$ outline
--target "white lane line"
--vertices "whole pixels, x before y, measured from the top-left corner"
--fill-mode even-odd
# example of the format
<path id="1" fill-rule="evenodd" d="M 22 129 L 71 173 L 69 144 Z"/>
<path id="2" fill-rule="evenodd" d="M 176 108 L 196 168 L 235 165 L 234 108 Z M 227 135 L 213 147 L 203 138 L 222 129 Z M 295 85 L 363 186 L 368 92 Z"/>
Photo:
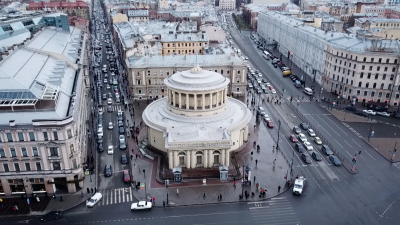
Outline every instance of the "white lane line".
<path id="1" fill-rule="evenodd" d="M 332 128 L 333 133 L 334 131 L 339 137 L 340 135 L 328 124 L 317 114 L 315 115 L 323 121 L 321 122 L 324 122 L 331 130 Z"/>
<path id="2" fill-rule="evenodd" d="M 109 199 L 108 200 L 109 196 L 107 192 L 105 193 L 106 195 L 106 201 L 105 205 L 108 205 Z"/>
<path id="3" fill-rule="evenodd" d="M 367 151 L 365 151 L 372 159 L 376 160 L 373 156 L 372 158 L 372 154 L 371 156 Z"/>
<path id="4" fill-rule="evenodd" d="M 114 191 L 110 190 L 110 194 L 109 197 L 110 201 L 110 205 L 111 205 L 113 201 L 111 200 L 113 200 L 112 196 L 113 192 Z"/>
<path id="5" fill-rule="evenodd" d="M 327 117 L 326 118 L 331 122 L 340 130 L 346 135 L 347 135 L 346 132 L 345 132 L 340 128 L 338 127 L 336 123 L 331 120 Z"/>
<path id="6" fill-rule="evenodd" d="M 132 192 L 132 188 L 129 188 L 130 192 L 130 200 L 132 203 L 133 199 Z"/>
<path id="7" fill-rule="evenodd" d="M 293 149 L 293 148 L 287 140 L 285 137 L 284 139 L 290 147 L 294 153 L 295 149 Z M 296 156 L 302 165 L 305 166 L 305 165 L 298 155 L 296 154 L 293 155 L 297 155 Z"/>
<path id="8" fill-rule="evenodd" d="M 316 123 L 317 121 L 318 127 L 323 128 L 321 129 L 325 130 L 326 133 L 330 136 L 331 136 L 329 132 L 327 132 L 327 130 L 318 123 L 318 121 L 315 120 L 313 117 L 309 117 L 311 118 L 315 121 L 316 121 Z"/>
<path id="9" fill-rule="evenodd" d="M 346 140 L 342 140 L 345 142 L 352 148 L 353 148 Z"/>
<path id="10" fill-rule="evenodd" d="M 341 145 L 340 144 L 338 141 L 337 142 L 335 138 L 334 140 L 339 144 L 339 147 L 340 145 L 342 149 L 344 147 Z"/>
<path id="11" fill-rule="evenodd" d="M 354 143 L 360 147 L 362 147 L 353 139 L 352 139 Z"/>
<path id="12" fill-rule="evenodd" d="M 125 202 L 125 193 L 123 192 L 122 198 L 122 202 Z"/>
<path id="13" fill-rule="evenodd" d="M 117 193 L 118 191 L 118 203 L 122 202 L 121 201 L 121 197 L 122 193 L 121 195 L 121 189 L 118 189 Z"/>
<path id="14" fill-rule="evenodd" d="M 350 155 L 348 156 L 353 157 L 347 150 L 345 151 Z"/>
<path id="15" fill-rule="evenodd" d="M 365 160 L 366 160 L 362 155 L 358 155 Z"/>

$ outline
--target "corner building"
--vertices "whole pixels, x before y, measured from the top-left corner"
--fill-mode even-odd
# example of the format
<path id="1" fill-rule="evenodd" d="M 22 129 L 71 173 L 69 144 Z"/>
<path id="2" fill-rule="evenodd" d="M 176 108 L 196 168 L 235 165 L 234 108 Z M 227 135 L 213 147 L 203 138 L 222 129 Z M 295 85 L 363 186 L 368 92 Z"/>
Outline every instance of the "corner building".
<path id="1" fill-rule="evenodd" d="M 164 82 L 167 87 L 167 98 L 163 98 L 153 102 L 148 106 L 143 113 L 143 120 L 148 127 L 147 132 L 148 143 L 153 147 L 168 153 L 169 168 L 180 167 L 189 169 L 200 168 L 209 168 L 221 166 L 229 166 L 231 153 L 240 149 L 248 140 L 248 125 L 251 119 L 252 114 L 245 104 L 233 98 L 227 96 L 227 90 L 230 80 L 218 73 L 204 70 L 197 66 L 190 70 L 179 72 L 164 80 Z"/>

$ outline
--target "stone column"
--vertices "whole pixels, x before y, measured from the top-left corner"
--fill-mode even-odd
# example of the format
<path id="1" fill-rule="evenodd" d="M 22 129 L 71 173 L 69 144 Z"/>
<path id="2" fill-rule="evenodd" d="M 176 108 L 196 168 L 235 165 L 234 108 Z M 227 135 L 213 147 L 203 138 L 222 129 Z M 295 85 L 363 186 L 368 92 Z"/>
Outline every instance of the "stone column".
<path id="1" fill-rule="evenodd" d="M 192 150 L 191 155 L 192 159 L 191 160 L 191 167 L 192 169 L 196 168 L 196 151 L 194 150 Z"/>
<path id="2" fill-rule="evenodd" d="M 216 93 L 216 105 L 218 108 L 219 102 L 220 93 L 218 90 Z"/>
<path id="3" fill-rule="evenodd" d="M 172 169 L 174 166 L 173 153 L 170 149 L 168 152 L 169 165 L 169 169 Z"/>
<path id="4" fill-rule="evenodd" d="M 189 109 L 189 97 L 190 95 L 186 93 L 186 109 Z"/>
<path id="5" fill-rule="evenodd" d="M 173 107 L 174 105 L 175 107 L 175 93 L 173 90 L 171 94 L 172 96 L 172 103 L 171 101 Z"/>
<path id="6" fill-rule="evenodd" d="M 226 151 L 224 148 L 222 151 L 221 163 L 222 165 L 226 165 L 225 162 L 225 158 L 226 160 L 225 155 Z"/>
<path id="7" fill-rule="evenodd" d="M 179 166 L 179 157 L 178 153 L 180 153 L 178 151 L 174 151 L 174 167 L 175 167 Z"/>
<path id="8" fill-rule="evenodd" d="M 213 165 L 213 157 L 212 159 L 213 155 L 212 152 L 214 151 L 212 150 L 208 150 L 209 152 L 208 151 L 209 163 L 209 167 L 210 169 Z"/>
<path id="9" fill-rule="evenodd" d="M 197 94 L 194 94 L 194 110 L 197 110 Z"/>
<path id="10" fill-rule="evenodd" d="M 204 111 L 205 107 L 205 94 L 202 94 L 202 108 Z"/>
<path id="11" fill-rule="evenodd" d="M 204 168 L 208 168 L 208 150 L 204 150 L 203 152 L 204 152 L 203 156 Z"/>
<path id="12" fill-rule="evenodd" d="M 248 130 L 248 125 L 246 125 L 244 135 L 244 141 L 247 142 L 248 140 L 248 135 L 249 131 Z"/>
<path id="13" fill-rule="evenodd" d="M 191 162 L 190 164 L 191 158 L 191 152 L 192 151 L 188 150 L 184 152 L 186 152 L 186 168 L 188 168 L 188 170 L 191 166 Z"/>
<path id="14" fill-rule="evenodd" d="M 228 166 L 229 168 L 230 160 L 230 151 L 228 150 L 226 150 L 226 155 L 225 160 L 226 158 L 226 166 Z"/>
<path id="15" fill-rule="evenodd" d="M 182 104 L 181 93 L 179 93 L 179 108 L 182 108 Z"/>

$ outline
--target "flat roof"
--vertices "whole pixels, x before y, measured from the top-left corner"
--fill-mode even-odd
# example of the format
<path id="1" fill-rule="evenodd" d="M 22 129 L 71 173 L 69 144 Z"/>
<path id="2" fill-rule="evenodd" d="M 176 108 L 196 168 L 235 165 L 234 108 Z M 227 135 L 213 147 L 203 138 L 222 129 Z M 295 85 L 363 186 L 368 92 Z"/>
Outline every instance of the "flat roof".
<path id="1" fill-rule="evenodd" d="M 207 33 L 198 32 L 194 33 L 175 32 L 171 34 L 169 33 L 162 35 L 161 36 L 161 42 L 194 42 L 208 42 L 208 37 Z"/>

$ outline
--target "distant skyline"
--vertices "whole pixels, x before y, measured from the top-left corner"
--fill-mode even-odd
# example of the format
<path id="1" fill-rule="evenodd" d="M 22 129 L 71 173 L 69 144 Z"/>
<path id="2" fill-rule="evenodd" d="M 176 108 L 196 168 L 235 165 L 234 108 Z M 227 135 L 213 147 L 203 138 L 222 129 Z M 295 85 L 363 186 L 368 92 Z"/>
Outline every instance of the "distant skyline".
<path id="1" fill-rule="evenodd" d="M 253 3 L 256 4 L 262 4 L 266 5 L 271 4 L 277 4 L 288 3 L 291 1 L 289 0 L 253 0 Z"/>

